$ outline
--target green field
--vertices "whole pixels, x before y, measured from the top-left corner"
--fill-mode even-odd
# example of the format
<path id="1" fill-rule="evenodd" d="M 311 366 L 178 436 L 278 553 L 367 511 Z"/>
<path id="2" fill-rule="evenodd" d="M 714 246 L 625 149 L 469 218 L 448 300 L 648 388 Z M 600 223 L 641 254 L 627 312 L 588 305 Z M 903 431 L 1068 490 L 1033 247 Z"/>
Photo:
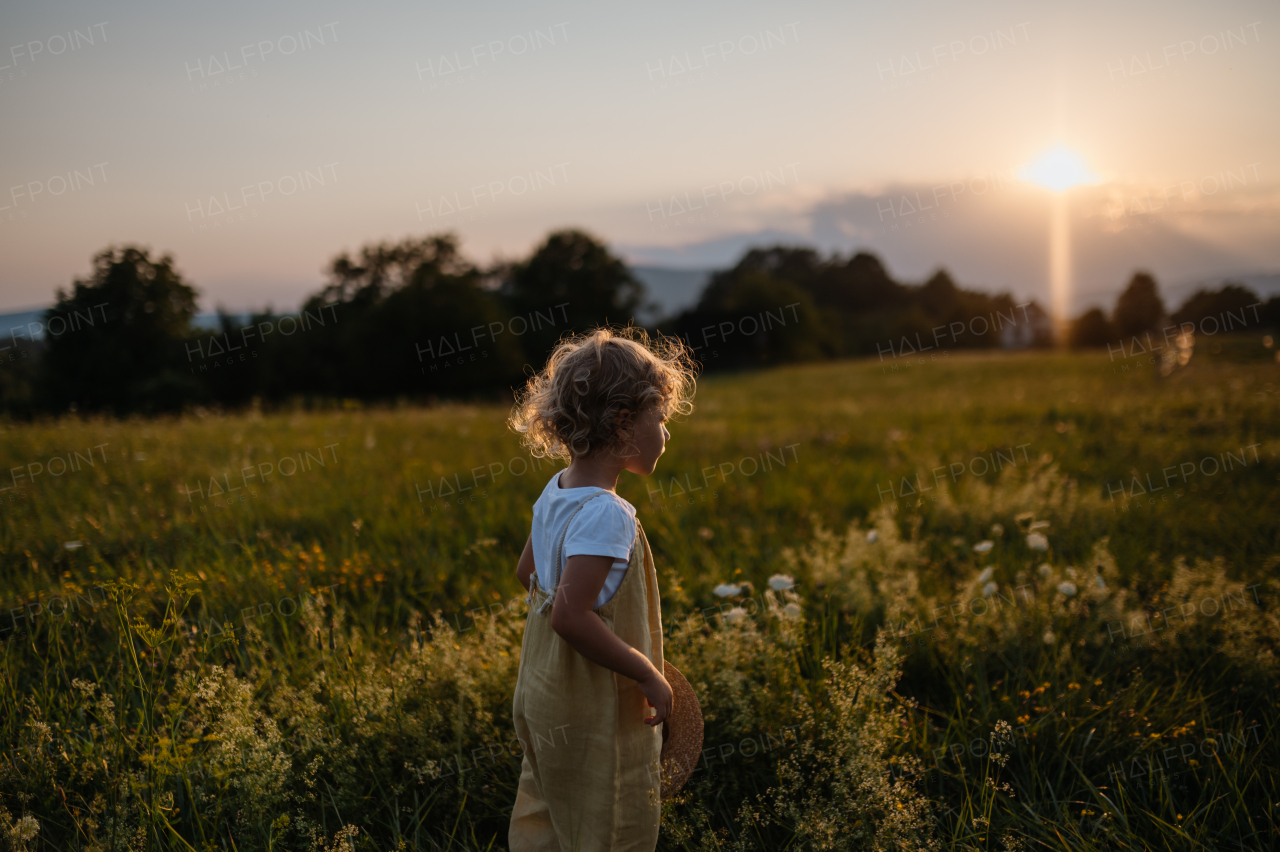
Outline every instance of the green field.
<path id="1" fill-rule="evenodd" d="M 1257 849 L 1280 845 L 1280 756 L 1275 685 L 1280 674 L 1280 366 L 1256 336 L 1201 341 L 1190 364 L 1163 378 L 1149 363 L 1099 354 L 997 353 L 814 364 L 705 378 L 652 478 L 623 477 L 618 491 L 636 506 L 659 567 L 669 656 L 699 692 L 707 724 L 703 765 L 665 813 L 660 848 Z M 520 763 L 509 711 L 524 615 L 514 567 L 529 530 L 532 505 L 556 464 L 530 460 L 504 426 L 505 404 L 366 410 L 351 404 L 337 408 L 131 421 L 70 420 L 4 427 L 0 532 L 0 849 L 502 849 Z M 769 591 L 773 574 L 793 576 L 794 590 Z M 734 597 L 716 597 L 717 584 L 747 582 Z"/>

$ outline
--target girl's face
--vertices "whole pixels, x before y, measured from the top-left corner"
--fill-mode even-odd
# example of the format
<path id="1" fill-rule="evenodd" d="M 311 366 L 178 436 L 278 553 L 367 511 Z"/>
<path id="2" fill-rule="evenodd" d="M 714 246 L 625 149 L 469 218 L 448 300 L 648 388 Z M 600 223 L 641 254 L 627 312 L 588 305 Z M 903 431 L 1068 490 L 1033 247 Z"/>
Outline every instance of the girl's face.
<path id="1" fill-rule="evenodd" d="M 650 406 L 643 410 L 635 419 L 633 425 L 633 446 L 639 453 L 627 458 L 622 468 L 633 473 L 646 476 L 653 473 L 658 459 L 665 450 L 665 443 L 671 437 L 664 425 L 667 419 L 658 406 Z"/>

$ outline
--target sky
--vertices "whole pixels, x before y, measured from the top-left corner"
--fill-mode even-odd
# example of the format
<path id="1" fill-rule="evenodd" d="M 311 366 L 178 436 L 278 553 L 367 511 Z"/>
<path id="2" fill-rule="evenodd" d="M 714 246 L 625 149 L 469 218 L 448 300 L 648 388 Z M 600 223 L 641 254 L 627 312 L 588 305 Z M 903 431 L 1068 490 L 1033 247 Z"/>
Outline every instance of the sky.
<path id="1" fill-rule="evenodd" d="M 1273 3 L 846 3 L 291 3 L 53 2 L 6 5 L 0 17 L 0 108 L 6 132 L 0 172 L 0 312 L 42 306 L 89 270 L 92 256 L 110 245 L 137 244 L 171 255 L 207 310 L 290 309 L 321 286 L 331 258 L 367 243 L 452 230 L 477 263 L 526 256 L 553 228 L 584 227 L 632 263 L 703 269 L 732 264 L 747 246 L 785 242 L 836 252 L 873 251 L 900 280 L 921 280 L 942 266 L 963 285 L 1051 301 L 1053 210 L 1066 234 L 1066 309 L 1111 302 L 1135 269 L 1151 270 L 1164 287 L 1227 276 L 1280 274 L 1280 31 Z M 1067 152 L 1091 179 L 1058 192 L 1029 179 L 1028 167 L 1054 150 Z"/>

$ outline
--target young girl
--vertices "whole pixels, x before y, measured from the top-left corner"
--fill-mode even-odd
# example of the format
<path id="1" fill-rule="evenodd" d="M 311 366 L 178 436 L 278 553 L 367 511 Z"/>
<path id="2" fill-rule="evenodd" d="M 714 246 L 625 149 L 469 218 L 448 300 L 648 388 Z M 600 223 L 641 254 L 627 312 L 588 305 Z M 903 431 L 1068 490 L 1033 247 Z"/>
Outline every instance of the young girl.
<path id="1" fill-rule="evenodd" d="M 690 351 L 675 337 L 651 343 L 641 329 L 628 328 L 618 332 L 601 329 L 563 341 L 519 396 L 509 422 L 535 456 L 564 458 L 570 465 L 552 477 L 534 506 L 532 530 L 517 567 L 517 576 L 531 595 L 513 704 L 514 723 L 525 753 L 509 831 L 511 852 L 653 851 L 658 837 L 662 723 L 672 710 L 672 690 L 663 675 L 662 633 L 658 584 L 650 549 L 634 507 L 615 493 L 620 472 L 651 475 L 670 435 L 663 425 L 671 414 L 691 412 L 694 381 Z"/>

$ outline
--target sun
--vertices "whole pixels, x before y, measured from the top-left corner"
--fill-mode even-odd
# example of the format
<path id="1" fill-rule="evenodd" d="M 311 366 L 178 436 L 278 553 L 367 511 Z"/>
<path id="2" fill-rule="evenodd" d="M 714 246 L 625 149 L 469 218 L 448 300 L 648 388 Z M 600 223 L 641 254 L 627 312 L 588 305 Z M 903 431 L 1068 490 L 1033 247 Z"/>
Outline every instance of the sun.
<path id="1" fill-rule="evenodd" d="M 1066 146 L 1060 144 L 1018 171 L 1018 177 L 1051 190 L 1049 246 L 1049 282 L 1051 309 L 1054 325 L 1054 336 L 1060 345 L 1066 340 L 1072 286 L 1070 240 L 1069 201 L 1065 191 L 1074 186 L 1098 182 L 1098 176 L 1092 173 L 1080 158 Z"/>
<path id="2" fill-rule="evenodd" d="M 1018 175 L 1021 179 L 1027 180 L 1045 187 L 1055 192 L 1061 192 L 1073 186 L 1094 182 L 1099 178 L 1090 171 L 1076 154 L 1064 146 L 1060 145 L 1051 150 L 1029 165 L 1019 170 Z"/>

